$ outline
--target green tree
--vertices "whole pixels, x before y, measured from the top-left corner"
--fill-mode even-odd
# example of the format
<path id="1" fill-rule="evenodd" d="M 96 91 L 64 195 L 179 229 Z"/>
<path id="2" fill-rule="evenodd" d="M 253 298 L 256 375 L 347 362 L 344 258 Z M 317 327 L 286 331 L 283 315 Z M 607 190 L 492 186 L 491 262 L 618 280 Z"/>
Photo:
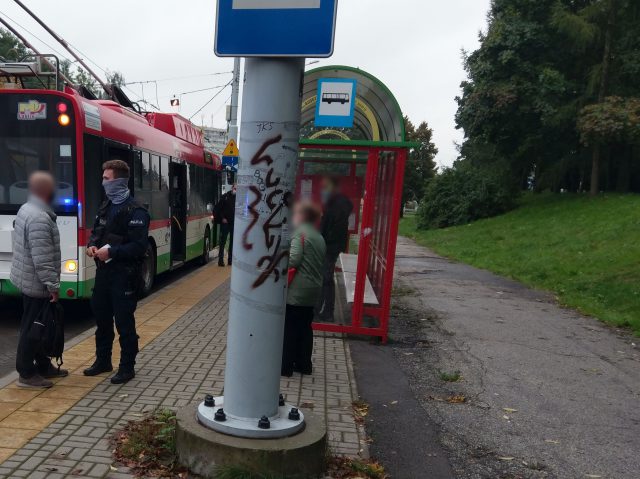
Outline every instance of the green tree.
<path id="1" fill-rule="evenodd" d="M 426 122 L 421 122 L 416 128 L 406 115 L 404 118 L 406 135 L 406 140 L 419 143 L 419 146 L 412 148 L 407 158 L 404 181 L 402 202 L 403 206 L 407 201 L 421 201 L 424 196 L 424 192 L 428 181 L 435 176 L 436 166 L 434 159 L 438 152 L 437 148 L 433 142 L 433 131 Z"/>
<path id="2" fill-rule="evenodd" d="M 100 95 L 101 89 L 98 84 L 93 77 L 82 68 L 78 68 L 73 78 L 76 84 L 83 86 L 97 97 L 101 96 Z"/>
<path id="3" fill-rule="evenodd" d="M 640 192 L 640 151 L 631 144 L 628 136 L 605 138 L 585 143 L 580 118 L 589 111 L 589 124 L 597 120 L 589 106 L 603 104 L 610 95 L 628 101 L 640 95 L 640 2 L 632 0 L 492 0 L 487 31 L 480 35 L 480 47 L 472 53 L 464 53 L 464 65 L 469 77 L 462 85 L 456 117 L 457 126 L 465 131 L 465 139 L 461 147 L 461 157 L 474 165 L 505 169 L 507 181 L 517 188 L 526 188 L 533 177 L 536 189 L 600 190 L 629 188 Z"/>
<path id="4" fill-rule="evenodd" d="M 10 32 L 4 29 L 0 28 L 0 57 L 11 61 L 15 61 L 20 59 L 30 52 L 19 39 Z"/>
<path id="5" fill-rule="evenodd" d="M 122 87 L 126 82 L 124 77 L 122 73 L 118 71 L 113 71 L 107 70 L 106 74 L 107 80 L 107 84 L 115 85 L 119 87 Z"/>
<path id="6" fill-rule="evenodd" d="M 592 84 L 598 82 L 596 103 L 600 104 L 604 102 L 609 90 L 613 49 L 613 40 L 616 28 L 616 19 L 625 1 L 621 0 L 603 0 L 603 1 L 587 4 L 575 13 L 570 13 L 568 7 L 558 1 L 555 6 L 553 21 L 560 31 L 566 34 L 583 55 L 586 49 L 590 47 L 602 52 L 600 61 L 590 66 L 592 71 Z M 590 191 L 592 195 L 596 195 L 600 189 L 600 169 L 602 146 L 600 142 L 593 143 L 591 170 Z M 594 89 L 588 88 L 587 93 Z"/>

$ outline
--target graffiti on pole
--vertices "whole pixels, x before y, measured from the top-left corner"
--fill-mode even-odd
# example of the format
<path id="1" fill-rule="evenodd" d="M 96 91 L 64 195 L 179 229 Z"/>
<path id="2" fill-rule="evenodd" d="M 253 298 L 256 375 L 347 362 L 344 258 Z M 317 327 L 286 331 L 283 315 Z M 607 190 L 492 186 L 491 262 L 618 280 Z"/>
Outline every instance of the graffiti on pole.
<path id="1" fill-rule="evenodd" d="M 248 213 L 251 218 L 242 236 L 242 245 L 245 250 L 252 250 L 255 244 L 248 238 L 262 217 L 267 216 L 263 226 L 261 238 L 268 253 L 257 259 L 256 267 L 261 272 L 252 285 L 254 289 L 259 287 L 272 277 L 276 283 L 286 276 L 286 268 L 280 268 L 281 261 L 289 256 L 289 249 L 280 249 L 283 244 L 283 230 L 287 229 L 287 223 L 288 211 L 292 205 L 292 192 L 286 189 L 273 166 L 274 160 L 267 150 L 271 146 L 279 144 L 282 140 L 282 135 L 278 134 L 264 142 L 251 159 L 250 166 L 255 169 L 253 173 L 254 183 L 247 188 L 253 197 L 248 206 Z M 272 129 L 270 122 L 260 123 L 259 133 L 268 132 Z M 282 144 L 282 150 L 295 150 Z M 258 166 L 268 166 L 266 172 Z M 264 208 L 258 208 L 264 203 Z"/>

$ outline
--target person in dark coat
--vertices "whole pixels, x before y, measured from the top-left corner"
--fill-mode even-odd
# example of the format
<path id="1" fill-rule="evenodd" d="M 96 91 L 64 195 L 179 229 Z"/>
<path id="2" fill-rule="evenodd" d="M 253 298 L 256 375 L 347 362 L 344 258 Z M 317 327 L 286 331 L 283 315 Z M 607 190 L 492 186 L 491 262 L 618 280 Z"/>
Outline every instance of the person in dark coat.
<path id="1" fill-rule="evenodd" d="M 346 251 L 349 237 L 349 218 L 353 210 L 353 204 L 340 190 L 339 180 L 335 177 L 324 177 L 322 185 L 323 214 L 320 226 L 320 231 L 325 241 L 326 247 L 326 254 L 323 269 L 323 283 L 321 301 L 318 311 L 319 318 L 324 321 L 333 321 L 335 297 L 334 271 L 339 254 Z"/>
<path id="2" fill-rule="evenodd" d="M 228 258 L 227 264 L 232 266 L 233 238 L 234 220 L 235 212 L 236 190 L 236 185 L 233 185 L 232 189 L 222 196 L 214 208 L 214 216 L 216 224 L 220 225 L 219 245 L 218 266 L 224 267 L 224 247 L 229 237 Z"/>
<path id="3" fill-rule="evenodd" d="M 121 353 L 118 371 L 111 379 L 112 384 L 124 384 L 135 377 L 135 362 L 139 347 L 134 314 L 137 307 L 138 294 L 141 280 L 140 273 L 142 263 L 147 253 L 150 217 L 146 209 L 133 198 L 128 187 L 130 170 L 126 162 L 119 160 L 111 160 L 103 163 L 103 186 L 107 199 L 102 205 L 96 216 L 86 253 L 95 260 L 97 268 L 91 303 L 96 320 L 97 329 L 95 333 L 96 351 L 96 359 L 92 366 L 84 370 L 84 375 L 93 376 L 114 370 L 111 363 L 113 340 L 115 339 L 114 324 L 119 334 Z"/>

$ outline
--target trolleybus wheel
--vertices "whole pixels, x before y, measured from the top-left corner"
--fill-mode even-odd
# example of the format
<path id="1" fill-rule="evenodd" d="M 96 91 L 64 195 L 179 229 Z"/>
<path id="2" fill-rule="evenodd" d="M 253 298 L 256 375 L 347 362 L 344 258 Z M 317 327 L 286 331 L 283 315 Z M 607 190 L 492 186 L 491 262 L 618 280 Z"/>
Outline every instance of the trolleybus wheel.
<path id="1" fill-rule="evenodd" d="M 156 273 L 156 257 L 155 250 L 151 242 L 148 246 L 144 261 L 141 268 L 142 282 L 142 287 L 141 296 L 145 297 L 149 295 L 153 287 Z"/>
<path id="2" fill-rule="evenodd" d="M 209 229 L 207 229 L 204 236 L 203 247 L 203 253 L 201 257 L 200 262 L 203 266 L 210 262 L 211 240 L 211 235 Z"/>

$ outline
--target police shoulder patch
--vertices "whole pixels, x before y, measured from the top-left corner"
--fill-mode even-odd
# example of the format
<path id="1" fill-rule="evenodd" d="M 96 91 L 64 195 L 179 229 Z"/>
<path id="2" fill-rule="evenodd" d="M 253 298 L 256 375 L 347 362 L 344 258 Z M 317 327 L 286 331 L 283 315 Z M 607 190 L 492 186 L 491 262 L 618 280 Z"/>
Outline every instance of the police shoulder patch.
<path id="1" fill-rule="evenodd" d="M 141 219 L 135 218 L 134 218 L 129 221 L 129 226 L 143 226 L 145 225 L 145 221 Z"/>

